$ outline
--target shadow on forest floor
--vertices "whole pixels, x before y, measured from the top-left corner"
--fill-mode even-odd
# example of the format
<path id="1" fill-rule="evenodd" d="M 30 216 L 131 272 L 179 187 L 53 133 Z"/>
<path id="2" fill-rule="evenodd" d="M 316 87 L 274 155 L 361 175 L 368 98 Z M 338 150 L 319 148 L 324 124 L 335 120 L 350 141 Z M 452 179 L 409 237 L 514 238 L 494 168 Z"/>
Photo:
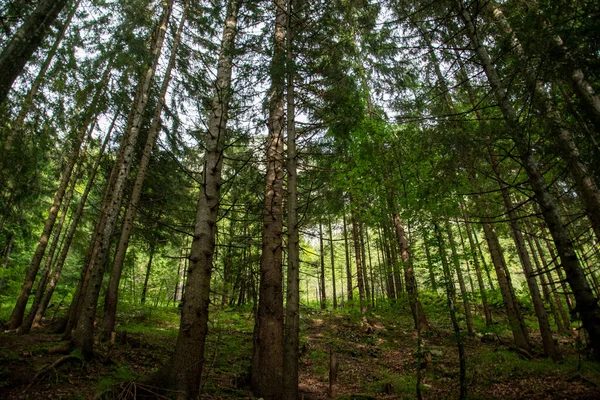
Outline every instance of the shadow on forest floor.
<path id="1" fill-rule="evenodd" d="M 10 332 L 0 333 L 0 399 L 58 399 L 131 398 L 136 389 L 145 389 L 134 384 L 155 371 L 169 358 L 176 339 L 178 316 L 176 308 L 136 315 L 120 314 L 120 328 L 114 346 L 96 344 L 97 359 L 92 362 L 83 362 L 75 352 L 68 356 L 48 353 L 60 341 L 60 337 L 44 328 L 28 335 L 20 335 Z M 300 391 L 303 399 L 327 399 L 330 352 L 334 352 L 339 364 L 336 399 L 411 399 L 416 397 L 417 339 L 408 310 L 388 308 L 361 316 L 354 312 L 327 312 L 303 308 L 301 323 Z M 467 356 L 467 377 L 470 399 L 600 399 L 600 364 L 580 359 L 570 338 L 555 336 L 564 358 L 557 364 L 540 357 L 525 361 L 509 345 L 510 337 L 503 332 L 464 338 Z M 203 378 L 203 399 L 252 398 L 248 388 L 252 339 L 253 321 L 249 310 L 226 309 L 212 313 Z M 439 321 L 431 317 L 432 327 L 424 337 L 424 350 L 427 362 L 422 363 L 422 391 L 424 399 L 441 399 L 458 398 L 458 359 L 451 328 L 442 316 Z M 539 337 L 533 336 L 532 340 L 539 346 Z"/>

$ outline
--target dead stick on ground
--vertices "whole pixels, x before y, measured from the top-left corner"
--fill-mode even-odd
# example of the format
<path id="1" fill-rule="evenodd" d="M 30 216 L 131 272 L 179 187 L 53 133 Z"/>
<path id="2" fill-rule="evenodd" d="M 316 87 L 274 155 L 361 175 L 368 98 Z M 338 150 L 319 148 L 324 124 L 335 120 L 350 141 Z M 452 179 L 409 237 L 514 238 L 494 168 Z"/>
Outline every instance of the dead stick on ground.
<path id="1" fill-rule="evenodd" d="M 335 387 L 337 379 L 338 369 L 338 363 L 336 355 L 334 351 L 330 349 L 330 357 L 329 380 L 329 386 L 328 395 L 331 399 L 335 397 Z"/>
<path id="2" fill-rule="evenodd" d="M 35 382 L 35 381 L 47 371 L 51 369 L 53 369 L 57 367 L 61 364 L 72 359 L 79 359 L 79 358 L 73 355 L 67 355 L 58 359 L 51 364 L 47 365 L 35 374 L 28 386 L 24 389 L 23 393 L 25 393 Z"/>

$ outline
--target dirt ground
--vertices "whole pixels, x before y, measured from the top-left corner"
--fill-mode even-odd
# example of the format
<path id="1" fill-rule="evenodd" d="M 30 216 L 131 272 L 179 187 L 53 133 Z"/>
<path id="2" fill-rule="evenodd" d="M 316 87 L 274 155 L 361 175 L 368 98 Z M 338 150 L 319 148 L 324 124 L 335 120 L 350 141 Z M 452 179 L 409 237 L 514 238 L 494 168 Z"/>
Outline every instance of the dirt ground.
<path id="1" fill-rule="evenodd" d="M 339 365 L 333 397 L 343 400 L 356 399 L 415 399 L 417 368 L 421 366 L 421 390 L 424 399 L 458 399 L 459 388 L 458 359 L 454 337 L 447 326 L 431 328 L 422 338 L 423 357 L 419 357 L 417 337 L 408 320 L 390 322 L 390 318 L 374 315 L 356 318 L 348 315 L 313 312 L 302 318 L 300 373 L 301 399 L 328 399 L 331 352 Z M 140 383 L 168 360 L 175 343 L 176 329 L 129 329 L 126 325 L 117 337 L 115 345 L 97 344 L 95 360 L 86 362 L 76 353 L 53 353 L 52 349 L 61 343 L 60 336 L 47 330 L 39 330 L 27 335 L 19 335 L 13 332 L 0 333 L 0 399 L 56 399 L 133 398 L 143 391 L 153 390 Z M 600 364 L 580 359 L 568 338 L 556 337 L 565 358 L 557 364 L 538 357 L 528 360 L 516 352 L 498 335 L 464 337 L 467 359 L 467 379 L 470 399 L 600 399 Z M 252 398 L 248 387 L 252 332 L 250 321 L 231 314 L 213 322 L 207 345 L 208 352 L 203 375 L 202 399 Z"/>

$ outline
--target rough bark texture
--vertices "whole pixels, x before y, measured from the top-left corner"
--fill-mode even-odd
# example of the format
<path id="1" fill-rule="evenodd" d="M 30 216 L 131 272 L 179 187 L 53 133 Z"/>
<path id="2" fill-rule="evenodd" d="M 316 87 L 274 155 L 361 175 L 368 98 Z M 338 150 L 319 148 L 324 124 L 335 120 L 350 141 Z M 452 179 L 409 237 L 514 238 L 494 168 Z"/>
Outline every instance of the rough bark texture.
<path id="1" fill-rule="evenodd" d="M 345 250 L 346 266 L 347 290 L 347 297 L 349 301 L 353 299 L 353 290 L 352 273 L 349 248 L 347 226 L 346 216 L 344 212 L 343 219 L 343 229 Z"/>
<path id="2" fill-rule="evenodd" d="M 89 175 L 87 184 L 81 197 L 80 202 L 75 212 L 72 216 L 71 222 L 63 243 L 61 251 L 55 264 L 53 273 L 36 314 L 33 323 L 34 325 L 39 324 L 44 315 L 53 294 L 55 288 L 60 276 L 80 219 L 83 213 L 88 196 L 93 186 L 96 174 L 106 148 L 110 139 L 111 134 L 118 116 L 116 115 L 105 138 L 94 165 Z"/>
<path id="3" fill-rule="evenodd" d="M 252 369 L 252 390 L 254 394 L 267 400 L 282 398 L 283 337 L 282 253 L 284 153 L 284 103 L 286 47 L 286 15 L 287 5 L 285 0 L 276 0 L 275 7 L 274 55 L 271 64 L 271 87 L 269 91 L 269 132 L 267 148 L 266 188 L 263 215 L 263 238 L 260 271 L 259 302 L 256 319 Z"/>
<path id="4" fill-rule="evenodd" d="M 331 219 L 328 222 L 328 230 L 330 242 L 330 255 L 332 275 L 332 280 L 333 286 L 332 288 L 333 292 L 332 296 L 333 302 L 333 308 L 337 310 L 337 295 L 336 291 L 335 258 L 335 253 L 333 236 L 332 232 L 332 228 Z M 289 182 L 289 177 L 288 180 Z"/>
<path id="5" fill-rule="evenodd" d="M 146 302 L 147 290 L 150 276 L 155 250 L 153 246 L 150 251 L 150 255 L 146 268 L 144 283 L 141 295 L 140 303 L 143 304 Z"/>
<path id="6" fill-rule="evenodd" d="M 145 180 L 149 166 L 152 152 L 161 127 L 161 116 L 168 87 L 171 79 L 171 75 L 177 59 L 177 52 L 186 20 L 189 4 L 189 0 L 184 4 L 183 13 L 171 47 L 171 53 L 160 90 L 159 100 L 155 107 L 151 124 L 142 153 L 129 203 L 123 223 L 120 237 L 114 257 L 112 268 L 104 303 L 104 313 L 102 329 L 102 339 L 108 339 L 115 328 L 116 314 L 118 299 L 118 290 L 126 254 Z"/>
<path id="7" fill-rule="evenodd" d="M 287 107 L 287 189 L 288 195 L 287 199 L 288 253 L 286 308 L 284 344 L 283 383 L 283 399 L 292 400 L 298 399 L 299 326 L 300 296 L 299 257 L 299 237 L 298 214 L 297 161 L 295 115 L 295 82 L 294 60 L 292 51 L 293 35 L 292 27 L 293 1 L 288 0 L 287 9 L 288 18 L 287 23 L 287 46 L 286 50 L 287 72 L 287 95 L 286 99 Z M 334 306 L 335 302 L 335 288 L 334 290 Z"/>
<path id="8" fill-rule="evenodd" d="M 466 371 L 466 362 L 464 346 L 455 307 L 456 297 L 455 286 L 449 264 L 446 257 L 446 252 L 441 231 L 437 223 L 434 223 L 434 226 L 440 252 L 440 256 L 442 263 L 443 271 L 446 283 L 446 291 L 449 310 L 457 345 L 459 355 L 460 385 L 460 399 L 467 399 Z"/>
<path id="9" fill-rule="evenodd" d="M 81 163 L 78 163 L 77 169 L 71 182 L 67 193 L 64 200 L 63 210 L 59 221 L 54 230 L 51 244 L 45 261 L 45 265 L 35 292 L 34 300 L 27 315 L 19 328 L 19 333 L 24 334 L 29 333 L 33 326 L 35 317 L 40 307 L 49 282 L 53 274 L 54 256 L 59 246 L 63 226 L 68 214 L 70 204 L 77 181 L 80 175 Z M 93 130 L 96 121 L 93 122 L 91 130 Z"/>
<path id="10" fill-rule="evenodd" d="M 40 237 L 31 263 L 26 273 L 25 279 L 23 284 L 15 306 L 8 322 L 9 329 L 16 329 L 21 325 L 28 300 L 30 294 L 53 229 L 75 165 L 79 156 L 81 145 L 86 133 L 86 128 L 79 130 L 72 144 L 72 149 L 69 155 L 66 166 L 62 173 L 60 182 L 56 192 Z"/>
<path id="11" fill-rule="evenodd" d="M 585 277 L 583 270 L 576 256 L 572 240 L 564 225 L 556 203 L 548 191 L 543 175 L 531 149 L 524 128 L 520 123 L 516 111 L 510 102 L 508 96 L 486 49 L 481 42 L 469 11 L 465 8 L 462 0 L 457 0 L 457 9 L 464 22 L 466 30 L 488 79 L 499 107 L 504 115 L 509 134 L 514 143 L 520 159 L 526 171 L 537 202 L 540 206 L 543 217 L 554 240 L 568 282 L 571 287 L 577 303 L 576 309 L 579 313 L 584 327 L 588 333 L 595 358 L 600 360 L 600 308 Z"/>
<path id="12" fill-rule="evenodd" d="M 4 103 L 13 84 L 16 79 L 21 73 L 32 56 L 39 47 L 46 36 L 50 28 L 54 23 L 58 16 L 69 0 L 41 0 L 38 4 L 36 8 L 5 46 L 0 56 L 0 87 L 0 104 Z"/>
<path id="13" fill-rule="evenodd" d="M 467 236 L 471 255 L 476 272 L 476 276 L 484 310 L 484 313 L 486 321 L 486 326 L 490 326 L 493 322 L 492 319 L 492 315 L 488 304 L 486 291 L 484 283 L 476 247 L 475 246 L 471 230 L 469 218 L 465 213 L 464 217 L 466 225 Z"/>
<path id="14" fill-rule="evenodd" d="M 412 314 L 416 329 L 420 332 L 428 329 L 429 325 L 418 295 L 418 290 L 417 283 L 414 272 L 414 268 L 407 238 L 400 216 L 395 212 L 392 216 L 397 240 L 399 245 L 404 271 L 407 291 Z"/>
<path id="15" fill-rule="evenodd" d="M 80 300 L 82 302 L 81 312 L 72 335 L 72 343 L 74 347 L 80 350 L 85 357 L 93 356 L 93 345 L 94 325 L 98 300 L 106 263 L 109 255 L 111 240 L 121 206 L 125 185 L 131 166 L 135 146 L 141 126 L 157 64 L 160 57 L 165 36 L 173 5 L 173 0 L 163 1 L 163 11 L 151 42 L 151 57 L 150 62 L 139 82 L 132 108 L 121 144 L 118 157 L 112 171 L 102 205 L 100 229 L 93 241 L 94 245 L 89 260 L 89 280 L 87 287 Z"/>
<path id="16" fill-rule="evenodd" d="M 533 240 L 535 244 L 542 264 L 540 272 L 541 276 L 546 275 L 548 279 L 548 284 L 553 295 L 555 303 L 557 307 L 564 326 L 566 331 L 569 326 L 571 322 L 568 315 L 567 311 L 564 306 L 562 300 L 555 284 L 554 279 L 552 275 L 549 270 L 550 265 L 547 261 L 542 247 L 538 238 L 539 237 L 534 237 Z"/>
<path id="17" fill-rule="evenodd" d="M 163 384 L 171 385 L 179 391 L 178 399 L 194 399 L 198 396 L 203 365 L 205 343 L 208 327 L 210 285 L 215 247 L 216 227 L 220 203 L 220 193 L 222 178 L 223 154 L 226 145 L 227 133 L 226 129 L 229 103 L 231 95 L 231 79 L 238 15 L 240 4 L 239 0 L 230 0 L 227 7 L 227 16 L 223 33 L 213 100 L 210 113 L 200 196 L 197 204 L 196 221 L 187 270 L 180 327 L 173 357 L 161 373 L 165 380 Z"/>
<path id="18" fill-rule="evenodd" d="M 431 259 L 431 255 L 427 235 L 425 231 L 423 231 L 423 244 L 425 251 L 427 261 L 427 265 L 429 273 L 430 281 L 432 289 L 433 292 L 437 293 L 437 285 L 435 275 L 433 269 L 433 265 Z"/>
<path id="19" fill-rule="evenodd" d="M 506 265 L 502 250 L 494 228 L 488 221 L 484 221 L 483 226 L 484 232 L 488 247 L 496 273 L 499 287 L 507 313 L 507 315 L 516 346 L 526 351 L 530 351 L 529 339 L 527 333 L 521 323 L 520 311 L 514 301 L 514 296 L 511 292 L 511 285 L 509 285 L 508 278 L 506 274 Z"/>
<path id="20" fill-rule="evenodd" d="M 499 163 L 496 156 L 488 146 L 488 151 L 493 170 L 499 183 L 505 209 L 508 215 L 512 234 L 520 261 L 531 296 L 539 326 L 543 344 L 545 355 L 557 361 L 557 354 L 548 319 L 542 300 L 533 269 L 530 257 L 527 251 L 525 241 L 522 232 L 522 228 L 515 210 L 508 188 L 500 174 L 499 167 Z"/>
<path id="21" fill-rule="evenodd" d="M 527 236 L 527 242 L 535 267 L 535 275 L 539 277 L 542 290 L 543 296 L 545 303 L 549 305 L 559 332 L 563 334 L 566 333 L 566 330 L 562 320 L 558 312 L 558 310 L 553 298 L 551 297 L 547 282 L 545 276 L 543 272 L 543 268 L 540 262 L 540 259 L 537 255 L 531 236 Z"/>
<path id="22" fill-rule="evenodd" d="M 360 246 L 359 227 L 358 228 L 359 223 L 356 218 L 356 212 L 357 211 L 353 210 L 351 220 L 354 247 L 357 273 L 357 277 L 359 293 L 360 310 L 363 315 L 366 311 L 365 297 L 365 293 L 363 283 L 362 261 L 361 256 Z"/>
<path id="23" fill-rule="evenodd" d="M 474 330 L 472 318 L 471 307 L 466 288 L 456 247 L 454 236 L 452 231 L 452 227 L 449 221 L 446 221 L 446 230 L 447 232 L 449 245 L 451 250 L 452 258 L 458 279 L 465 312 L 465 316 L 467 327 L 469 334 L 474 334 Z"/>
<path id="24" fill-rule="evenodd" d="M 320 287 L 320 307 L 322 310 L 326 309 L 327 298 L 326 294 L 325 281 L 325 258 L 323 240 L 323 236 L 322 225 L 323 224 L 319 223 L 319 231 L 320 265 L 320 281 L 319 279 Z"/>
<path id="25" fill-rule="evenodd" d="M 368 275 L 368 267 L 367 269 L 368 264 L 366 255 L 365 236 L 365 230 L 364 223 L 361 222 L 359 226 L 359 232 L 361 252 L 363 278 L 363 282 L 365 293 L 365 299 L 367 304 L 367 308 L 370 309 L 371 299 L 372 299 L 371 292 Z"/>
<path id="26" fill-rule="evenodd" d="M 47 73 L 53 61 L 57 51 L 64 38 L 81 0 L 77 0 L 72 6 L 68 16 L 46 57 L 32 84 L 28 92 L 16 118 L 12 125 L 11 129 L 9 129 L 3 142 L 3 146 L 4 154 L 8 154 L 12 149 L 15 138 L 23 132 L 22 129 L 25 120 L 44 81 Z M 4 160 L 0 160 L 0 172 L 5 168 Z"/>

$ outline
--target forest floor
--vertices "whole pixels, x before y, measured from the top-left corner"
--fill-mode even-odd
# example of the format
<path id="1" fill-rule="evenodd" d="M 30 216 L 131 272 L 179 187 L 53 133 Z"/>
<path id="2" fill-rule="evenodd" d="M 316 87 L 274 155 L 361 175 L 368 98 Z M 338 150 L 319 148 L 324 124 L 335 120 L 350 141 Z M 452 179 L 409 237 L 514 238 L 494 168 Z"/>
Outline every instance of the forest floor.
<path id="1" fill-rule="evenodd" d="M 417 348 L 418 341 L 407 307 L 397 306 L 373 311 L 364 316 L 354 311 L 327 312 L 309 308 L 302 309 L 301 326 L 300 389 L 302 399 L 327 399 L 330 352 L 334 352 L 339 365 L 335 396 L 339 400 L 362 399 L 416 399 L 417 365 L 422 364 L 421 390 L 424 399 L 442 399 L 459 398 L 459 365 L 455 340 L 448 317 L 441 306 L 427 305 L 431 328 L 423 337 L 423 349 L 429 362 L 419 364 Z M 51 354 L 51 349 L 60 343 L 60 336 L 44 328 L 28 335 L 18 335 L 13 332 L 0 333 L 0 399 L 56 399 L 131 398 L 142 390 L 153 390 L 140 383 L 168 360 L 174 347 L 178 326 L 177 308 L 167 309 L 139 309 L 122 313 L 119 317 L 120 326 L 115 345 L 97 344 L 95 361 L 84 362 L 77 354 Z M 579 356 L 572 338 L 555 336 L 563 358 L 558 364 L 537 356 L 527 360 L 510 346 L 510 336 L 501 323 L 489 329 L 477 318 L 478 335 L 464 337 L 467 361 L 467 380 L 470 399 L 600 399 L 600 365 Z M 202 399 L 252 398 L 248 387 L 252 341 L 253 318 L 251 310 L 225 309 L 212 312 L 202 384 Z M 539 337 L 533 335 L 532 339 L 539 350 Z"/>

